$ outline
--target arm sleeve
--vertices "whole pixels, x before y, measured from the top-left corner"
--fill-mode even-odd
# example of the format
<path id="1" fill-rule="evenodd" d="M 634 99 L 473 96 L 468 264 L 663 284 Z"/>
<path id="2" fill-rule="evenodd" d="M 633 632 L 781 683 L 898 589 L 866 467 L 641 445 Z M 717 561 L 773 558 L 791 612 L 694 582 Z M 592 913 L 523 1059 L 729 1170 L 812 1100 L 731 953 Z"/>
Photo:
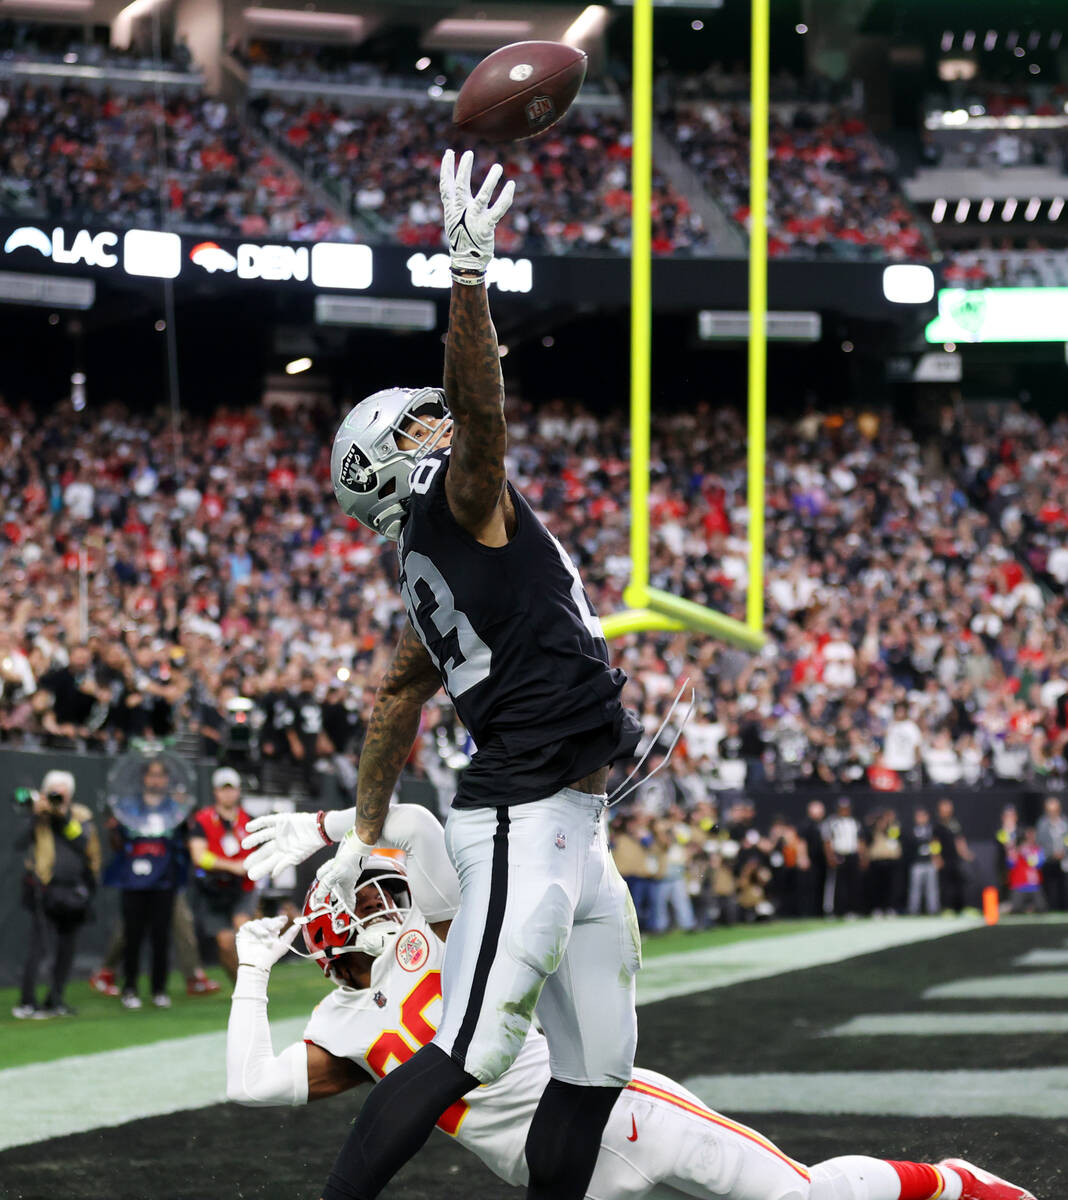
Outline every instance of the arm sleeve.
<path id="1" fill-rule="evenodd" d="M 413 904 L 419 909 L 430 924 L 451 920 L 461 904 L 459 881 L 446 850 L 443 826 L 428 810 L 414 804 L 399 804 L 390 808 L 384 823 L 382 840 L 404 851 Z"/>
<path id="2" fill-rule="evenodd" d="M 355 826 L 356 816 L 356 809 L 355 807 L 342 810 L 333 810 L 326 813 L 324 817 L 324 827 L 328 836 L 336 843 L 341 841 L 347 832 Z"/>
<path id="3" fill-rule="evenodd" d="M 232 1000 L 227 1033 L 226 1069 L 228 1099 L 247 1106 L 302 1105 L 308 1103 L 308 1074 L 306 1045 L 302 1042 L 292 1043 L 278 1057 L 274 1056 L 267 1013 L 267 972 L 255 967 L 240 966 Z"/>

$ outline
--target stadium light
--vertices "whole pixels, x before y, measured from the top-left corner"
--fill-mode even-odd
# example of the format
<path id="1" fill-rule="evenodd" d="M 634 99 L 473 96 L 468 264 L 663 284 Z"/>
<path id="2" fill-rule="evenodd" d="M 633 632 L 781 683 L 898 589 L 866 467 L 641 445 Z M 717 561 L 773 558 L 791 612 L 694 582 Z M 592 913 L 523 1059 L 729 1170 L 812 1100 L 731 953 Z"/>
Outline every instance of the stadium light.
<path id="1" fill-rule="evenodd" d="M 988 30 L 984 39 L 984 50 L 989 51 L 987 52 L 993 51 L 996 45 L 998 36 L 996 30 Z"/>
<path id="2" fill-rule="evenodd" d="M 987 222 L 992 214 L 995 204 L 993 198 L 988 197 L 983 199 L 979 208 L 977 216 L 980 222 Z"/>
<path id="3" fill-rule="evenodd" d="M 1024 214 L 1025 221 L 1033 221 L 1037 218 L 1041 205 L 1041 200 L 1037 197 L 1032 197 L 1029 201 Z"/>
<path id="4" fill-rule="evenodd" d="M 923 304 L 933 299 L 935 292 L 935 278 L 931 268 L 921 264 L 895 264 L 885 268 L 883 274 L 883 290 L 885 298 L 892 303 Z"/>
<path id="5" fill-rule="evenodd" d="M 587 6 L 566 30 L 561 40 L 566 44 L 576 46 L 588 38 L 598 36 L 604 31 L 608 17 L 608 11 L 605 6 L 596 4 Z"/>
<path id="6" fill-rule="evenodd" d="M 1002 209 L 1002 221 L 1011 221 L 1015 214 L 1017 206 L 1017 202 L 1015 198 L 1009 197 L 1005 202 Z"/>
<path id="7" fill-rule="evenodd" d="M 1048 214 L 1048 219 L 1052 221 L 1059 219 L 1066 203 L 1062 197 L 1056 197 L 1050 203 Z"/>
<path id="8" fill-rule="evenodd" d="M 310 357 L 304 356 L 290 361 L 286 364 L 284 369 L 286 374 L 291 376 L 302 373 L 310 369 L 313 365 L 313 361 Z"/>
<path id="9" fill-rule="evenodd" d="M 976 38 L 976 33 L 972 30 L 966 30 L 962 39 L 961 48 L 966 52 L 972 51 Z"/>
<path id="10" fill-rule="evenodd" d="M 932 210 L 931 218 L 933 223 L 940 223 L 943 221 L 947 207 L 947 200 L 940 198 L 935 201 Z"/>
<path id="11" fill-rule="evenodd" d="M 947 52 L 952 49 L 954 39 L 954 35 L 952 31 L 947 30 L 943 32 L 941 40 L 941 48 L 942 52 Z"/>
<path id="12" fill-rule="evenodd" d="M 955 212 L 954 218 L 957 223 L 962 223 L 967 220 L 970 210 L 970 200 L 967 198 L 962 198 L 958 201 Z"/>

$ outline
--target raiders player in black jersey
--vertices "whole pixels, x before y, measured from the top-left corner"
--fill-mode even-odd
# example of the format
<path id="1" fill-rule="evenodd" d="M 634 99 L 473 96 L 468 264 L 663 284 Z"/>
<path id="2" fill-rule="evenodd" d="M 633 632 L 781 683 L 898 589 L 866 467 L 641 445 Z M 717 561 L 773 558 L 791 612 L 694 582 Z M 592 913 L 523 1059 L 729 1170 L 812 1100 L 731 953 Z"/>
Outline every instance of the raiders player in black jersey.
<path id="1" fill-rule="evenodd" d="M 396 781 L 416 737 L 422 705 L 443 685 L 479 748 L 461 782 L 445 833 L 460 881 L 462 898 L 445 954 L 442 1021 L 432 1042 L 377 1084 L 347 1138 L 323 1194 L 325 1200 L 371 1200 L 425 1141 L 440 1114 L 469 1090 L 499 1077 L 517 1056 L 535 1012 L 547 1036 L 553 1072 L 528 1135 L 529 1198 L 560 1200 L 584 1197 L 610 1110 L 631 1076 L 636 1039 L 634 976 L 640 964 L 640 942 L 630 897 L 608 851 L 604 815 L 608 764 L 635 751 L 641 725 L 620 699 L 625 676 L 611 667 L 599 622 L 567 554 L 505 477 L 506 430 L 499 354 L 484 283 L 497 222 L 510 204 L 515 185 L 509 181 L 491 204 L 502 170 L 493 165 L 476 196 L 469 190 L 473 155 L 444 153 L 441 188 L 453 278 L 443 388 L 391 389 L 371 396 L 351 410 L 335 438 L 331 466 L 334 489 L 344 511 L 399 544 L 402 591 L 409 619 L 374 706 L 360 760 L 356 824 L 319 876 L 332 889 L 351 887 L 380 832 Z"/>

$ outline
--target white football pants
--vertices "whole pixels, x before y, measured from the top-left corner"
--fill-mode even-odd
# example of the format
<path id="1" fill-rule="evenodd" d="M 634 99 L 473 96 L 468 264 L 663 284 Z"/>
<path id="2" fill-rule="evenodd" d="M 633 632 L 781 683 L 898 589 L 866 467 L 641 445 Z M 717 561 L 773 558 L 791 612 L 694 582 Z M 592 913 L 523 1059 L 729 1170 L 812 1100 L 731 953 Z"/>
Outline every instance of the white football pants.
<path id="1" fill-rule="evenodd" d="M 630 1082 L 636 1045 L 635 976 L 640 966 L 640 937 L 629 891 L 615 867 L 608 845 L 604 798 L 566 788 L 546 799 L 509 808 L 451 810 L 445 827 L 446 845 L 460 882 L 461 902 L 446 943 L 442 975 L 443 1011 L 434 1042 L 484 1084 L 498 1078 L 513 1061 L 522 1046 L 535 1011 L 548 1041 L 552 1077 L 578 1085 L 622 1086 Z"/>

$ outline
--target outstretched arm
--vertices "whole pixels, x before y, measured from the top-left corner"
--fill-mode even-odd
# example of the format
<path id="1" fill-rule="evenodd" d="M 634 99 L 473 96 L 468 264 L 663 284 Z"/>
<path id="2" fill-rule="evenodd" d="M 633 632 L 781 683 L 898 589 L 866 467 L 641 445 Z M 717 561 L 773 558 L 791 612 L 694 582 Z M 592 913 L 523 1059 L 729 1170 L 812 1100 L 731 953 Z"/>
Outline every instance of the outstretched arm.
<path id="1" fill-rule="evenodd" d="M 489 545 L 500 545 L 507 541 L 506 523 L 510 524 L 511 514 L 505 484 L 504 458 L 506 446 L 503 382 L 497 337 L 490 315 L 484 276 L 493 257 L 494 228 L 511 203 L 515 185 L 509 181 L 493 204 L 489 203 L 503 171 L 498 163 L 491 168 L 477 194 L 471 195 L 472 154 L 466 151 L 455 168 L 453 150 L 443 154 L 440 185 L 446 233 L 450 246 L 453 283 L 445 356 L 444 387 L 454 424 L 451 459 L 445 488 L 451 511 L 463 528 Z"/>
<path id="2" fill-rule="evenodd" d="M 461 525 L 477 538 L 499 510 L 504 496 L 506 435 L 503 382 L 496 334 L 490 316 L 486 287 L 453 283 L 449 327 L 445 353 L 445 394 L 454 422 L 451 457 L 446 482 L 446 493 L 451 511 Z"/>

